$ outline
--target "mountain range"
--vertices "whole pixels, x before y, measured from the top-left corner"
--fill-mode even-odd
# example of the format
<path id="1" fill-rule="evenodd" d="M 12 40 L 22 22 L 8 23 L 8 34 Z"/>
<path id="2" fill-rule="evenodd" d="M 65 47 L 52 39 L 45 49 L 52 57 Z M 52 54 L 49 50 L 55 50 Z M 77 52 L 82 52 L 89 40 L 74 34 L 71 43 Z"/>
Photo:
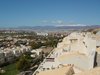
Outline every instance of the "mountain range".
<path id="1" fill-rule="evenodd" d="M 11 28 L 12 27 L 8 28 L 0 28 L 1 29 L 6 29 L 11 30 L 9 29 L 20 30 L 26 30 L 39 31 L 56 31 L 63 30 L 61 31 L 70 30 L 80 30 L 87 29 L 100 28 L 100 25 L 62 25 L 58 26 L 60 25 L 50 26 L 51 25 L 47 26 L 49 25 L 45 26 L 21 26 L 17 27 L 13 28 L 15 27 Z"/>

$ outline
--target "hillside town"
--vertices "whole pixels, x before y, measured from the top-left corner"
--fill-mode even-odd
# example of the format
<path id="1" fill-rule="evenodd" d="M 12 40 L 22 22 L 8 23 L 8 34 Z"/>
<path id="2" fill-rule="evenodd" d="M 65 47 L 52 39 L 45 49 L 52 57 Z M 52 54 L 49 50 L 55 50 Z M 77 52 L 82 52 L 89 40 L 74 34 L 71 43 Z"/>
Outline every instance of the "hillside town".
<path id="1" fill-rule="evenodd" d="M 36 68 L 38 67 L 38 63 L 39 64 L 42 62 L 37 63 L 35 62 L 41 61 L 47 56 L 54 47 L 56 47 L 56 46 L 60 39 L 60 41 L 61 41 L 63 37 L 67 35 L 67 32 L 66 34 L 56 33 L 46 33 L 44 32 L 40 33 L 38 32 L 36 33 L 32 31 L 31 32 L 23 31 L 7 30 L 2 30 L 4 31 L 0 31 L 0 68 L 1 72 L 3 70 L 4 72 L 8 72 L 2 68 L 8 66 L 12 64 L 16 64 L 21 58 L 22 57 L 24 56 L 22 55 L 29 55 L 27 56 L 31 58 L 30 61 L 32 62 L 29 62 L 31 66 L 30 65 L 27 69 L 33 68 L 32 69 L 31 73 L 33 71 L 34 73 L 34 67 Z M 41 57 L 42 55 L 42 59 Z M 27 67 L 27 64 L 26 65 Z M 26 72 L 26 69 L 25 70 Z"/>
<path id="2" fill-rule="evenodd" d="M 20 31 L 22 32 L 16 31 L 1 31 L 0 46 L 0 74 L 2 75 L 6 75 L 12 73 L 13 70 L 16 70 L 14 75 L 48 75 L 46 74 L 53 75 L 57 74 L 60 75 L 99 75 L 100 73 L 100 30 L 98 29 L 89 29 L 85 31 L 80 31 L 66 32 L 61 33 L 59 32 L 46 33 L 42 32 L 32 32 Z M 16 68 L 11 68 L 14 67 Z M 10 69 L 12 70 L 9 70 Z"/>

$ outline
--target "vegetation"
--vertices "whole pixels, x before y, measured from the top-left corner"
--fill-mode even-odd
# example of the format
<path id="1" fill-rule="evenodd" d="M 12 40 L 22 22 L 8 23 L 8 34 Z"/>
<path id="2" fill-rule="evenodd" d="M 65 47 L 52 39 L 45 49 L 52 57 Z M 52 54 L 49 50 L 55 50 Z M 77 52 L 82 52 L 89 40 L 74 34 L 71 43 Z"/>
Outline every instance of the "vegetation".
<path id="1" fill-rule="evenodd" d="M 34 41 L 30 43 L 30 45 L 32 49 L 36 49 L 42 46 L 41 42 L 34 42 Z"/>
<path id="2" fill-rule="evenodd" d="M 6 72 L 3 74 L 0 75 L 15 75 L 19 73 L 19 72 L 16 67 L 16 64 L 15 63 L 8 65 L 3 67 L 3 68 Z"/>
<path id="3" fill-rule="evenodd" d="M 40 42 L 37 38 L 37 41 L 34 41 L 30 42 L 30 45 L 32 49 L 36 49 L 42 47 L 40 46 L 52 47 L 56 47 L 58 42 L 60 38 L 54 37 L 44 37 L 46 38 L 42 37 L 36 37 L 40 39 L 41 39 Z M 42 39 L 43 43 L 41 42 Z"/>
<path id="4" fill-rule="evenodd" d="M 13 45 L 17 46 L 20 46 L 22 44 L 27 46 L 27 42 L 29 46 L 31 46 L 32 49 L 37 49 L 41 47 L 41 46 L 50 47 L 56 47 L 58 42 L 59 42 L 59 38 L 60 40 L 61 38 L 57 36 L 51 36 L 53 35 L 49 36 L 51 35 L 45 36 L 41 36 L 35 35 L 37 34 L 33 32 L 27 33 L 29 32 L 20 32 L 16 33 L 18 32 L 14 33 L 5 33 L 1 32 L 0 34 L 5 35 L 7 36 L 2 36 L 3 41 L 2 39 L 0 42 L 3 44 L 0 44 L 1 48 L 2 46 L 6 48 L 7 47 L 8 47 L 7 43 L 9 43 L 13 41 L 14 40 L 10 40 L 6 39 L 8 36 L 8 35 L 12 37 L 13 38 L 17 38 L 24 39 L 24 38 L 29 40 L 30 41 L 25 41 L 19 40 Z M 46 54 L 42 53 L 38 56 L 35 58 L 34 59 L 29 56 L 32 54 L 28 53 L 24 53 L 24 54 L 16 59 L 15 63 L 9 64 L 9 63 L 6 65 L 4 65 L 3 69 L 6 71 L 5 74 L 2 75 L 15 75 L 22 71 L 25 71 L 30 69 L 28 68 L 32 68 L 30 67 L 35 68 L 30 70 L 34 71 L 35 71 L 39 64 L 43 61 L 44 57 L 48 55 L 50 53 L 44 53 Z M 17 35 L 19 36 L 16 36 Z M 5 43 L 2 43 L 3 42 Z"/>
<path id="5" fill-rule="evenodd" d="M 16 64 L 16 68 L 20 71 L 24 71 L 28 69 L 30 67 L 31 63 L 30 62 L 32 61 L 30 61 L 28 56 L 26 55 L 22 55 L 19 60 Z"/>
<path id="6" fill-rule="evenodd" d="M 0 72 L 0 75 L 15 75 L 20 73 L 20 72 L 29 70 L 29 68 L 33 66 L 41 64 L 40 63 L 40 61 L 43 61 L 43 55 L 41 54 L 42 55 L 34 59 L 30 57 L 30 52 L 28 52 L 24 54 L 18 59 L 19 60 L 15 63 L 14 63 L 7 65 L 3 67 L 2 67 L 6 72 L 2 74 Z M 33 68 L 33 71 L 37 70 L 35 69 L 37 68 Z"/>

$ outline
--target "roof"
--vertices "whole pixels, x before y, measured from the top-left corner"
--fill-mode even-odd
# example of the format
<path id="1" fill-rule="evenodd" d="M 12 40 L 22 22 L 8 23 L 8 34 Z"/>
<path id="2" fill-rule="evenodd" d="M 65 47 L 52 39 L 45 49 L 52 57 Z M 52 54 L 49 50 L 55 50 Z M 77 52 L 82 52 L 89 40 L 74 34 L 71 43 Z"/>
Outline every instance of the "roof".
<path id="1" fill-rule="evenodd" d="M 57 58 L 60 63 L 65 64 L 75 64 L 73 65 L 81 69 L 82 70 L 88 69 L 89 67 L 89 61 L 87 56 L 83 54 L 77 53 L 70 53 L 68 54 L 64 54 L 60 56 Z"/>
<path id="2" fill-rule="evenodd" d="M 86 71 L 79 73 L 73 75 L 100 75 L 100 67 L 99 67 Z"/>
<path id="3" fill-rule="evenodd" d="M 36 75 L 72 75 L 74 73 L 73 68 L 72 66 L 65 66 L 58 68 L 49 70 L 43 71 L 42 71 Z"/>

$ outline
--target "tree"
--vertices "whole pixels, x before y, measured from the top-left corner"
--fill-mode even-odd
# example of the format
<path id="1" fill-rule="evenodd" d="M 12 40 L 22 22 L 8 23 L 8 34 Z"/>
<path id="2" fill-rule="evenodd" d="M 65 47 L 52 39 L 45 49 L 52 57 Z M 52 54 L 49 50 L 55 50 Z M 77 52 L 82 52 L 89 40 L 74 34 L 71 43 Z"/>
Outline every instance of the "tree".
<path id="1" fill-rule="evenodd" d="M 54 40 L 50 40 L 46 41 L 44 45 L 47 46 L 52 47 L 56 47 L 58 42 L 58 40 L 52 39 Z"/>
<path id="2" fill-rule="evenodd" d="M 42 46 L 41 42 L 34 42 L 34 41 L 30 43 L 30 45 L 32 49 L 36 49 Z"/>
<path id="3" fill-rule="evenodd" d="M 31 63 L 30 62 L 25 55 L 22 55 L 19 60 L 16 64 L 16 68 L 20 71 L 24 71 L 28 69 L 30 67 Z"/>

